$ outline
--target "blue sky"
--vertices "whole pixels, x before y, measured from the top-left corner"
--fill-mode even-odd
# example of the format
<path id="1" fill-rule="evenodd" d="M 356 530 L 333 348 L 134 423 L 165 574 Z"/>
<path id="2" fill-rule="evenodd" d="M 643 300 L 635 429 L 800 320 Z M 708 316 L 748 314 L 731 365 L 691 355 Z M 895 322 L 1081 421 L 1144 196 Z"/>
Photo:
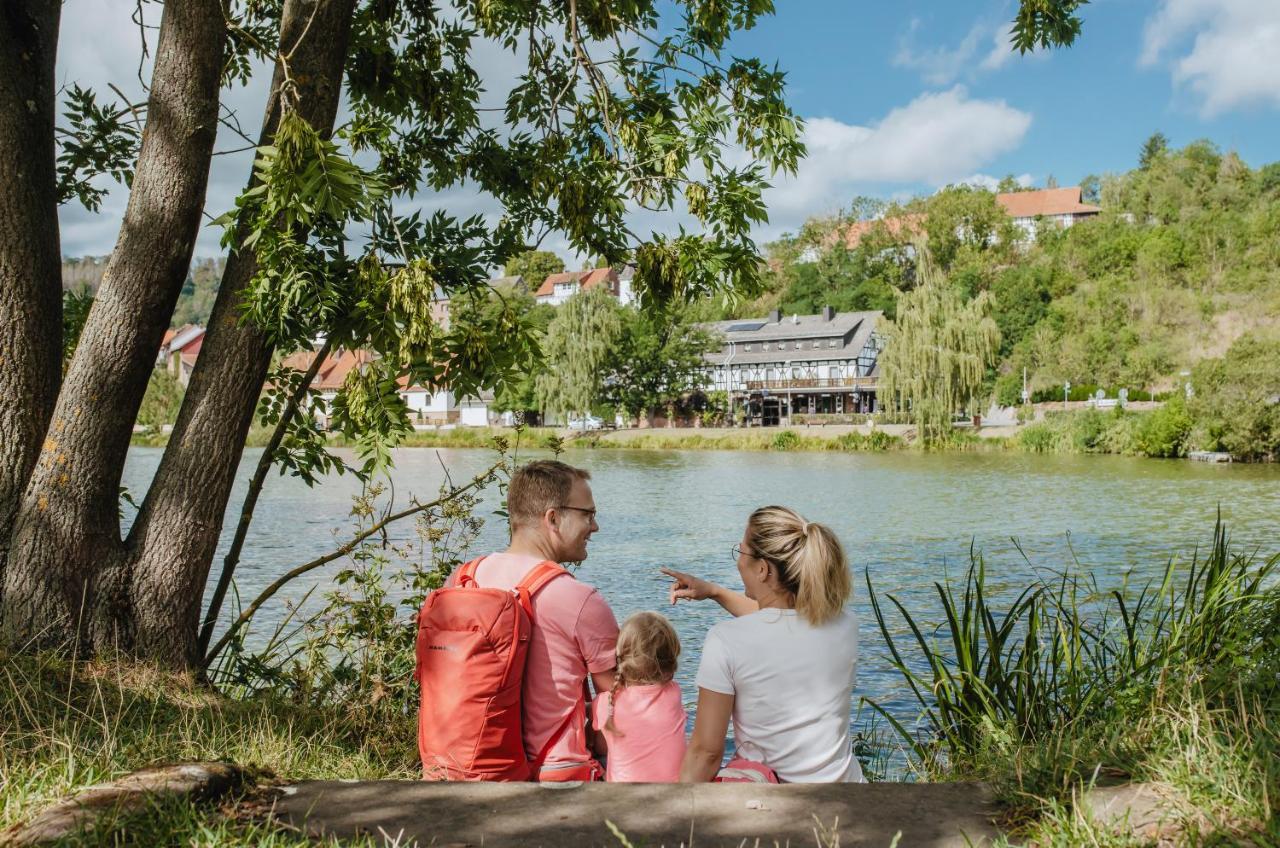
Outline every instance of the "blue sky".
<path id="1" fill-rule="evenodd" d="M 1084 8 L 1084 33 L 1073 48 L 1017 57 L 1005 48 L 1015 0 L 777 0 L 778 13 L 735 39 L 732 52 L 777 62 L 787 72 L 790 104 L 805 120 L 810 155 L 795 178 L 781 179 L 767 195 L 772 220 L 756 234 L 762 241 L 797 227 L 808 216 L 834 212 L 859 193 L 900 199 L 958 181 L 989 183 L 1008 173 L 1040 186 L 1051 173 L 1061 185 L 1071 185 L 1085 175 L 1127 170 L 1134 165 L 1140 144 L 1156 129 L 1177 145 L 1207 137 L 1257 167 L 1280 157 L 1280 0 L 1095 0 Z M 137 97 L 137 27 L 130 19 L 133 3 L 65 0 L 59 60 L 59 80 L 101 87 L 110 80 Z M 62 211 L 63 252 L 67 255 L 103 254 L 111 250 L 127 196 L 115 190 L 96 216 L 68 204 Z M 211 173 L 207 211 L 215 216 L 228 209 L 250 170 L 248 154 L 218 157 Z M 445 208 L 456 214 L 499 213 L 491 200 L 462 189 L 424 201 L 425 208 Z M 224 98 L 249 127 L 262 111 L 266 74 L 248 88 L 229 91 Z M 519 68 L 514 58 L 489 49 L 476 57 L 483 74 L 501 82 Z M 205 227 L 196 254 L 217 254 L 219 231 Z M 681 217 L 643 221 L 658 229 L 671 228 Z M 159 23 L 159 6 L 146 6 L 149 23 Z M 239 146 L 237 138 L 219 138 L 221 149 Z"/>
<path id="2" fill-rule="evenodd" d="M 1254 166 L 1280 159 L 1280 0 L 1097 0 L 1083 8 L 1084 32 L 1073 48 L 1021 56 L 1007 50 L 1008 31 L 1015 7 L 1013 0 L 868 2 L 780 1 L 778 15 L 735 40 L 734 51 L 774 59 L 788 74 L 789 101 L 809 122 L 810 168 L 819 171 L 793 200 L 817 210 L 839 204 L 839 195 L 862 193 L 891 196 L 930 191 L 946 182 L 1015 174 L 1041 186 L 1050 174 L 1066 186 L 1085 176 L 1133 168 L 1141 143 L 1158 129 L 1176 146 L 1203 137 L 1236 151 Z M 897 162 L 891 153 L 906 146 L 910 162 Z M 865 138 L 848 128 L 870 129 Z"/>

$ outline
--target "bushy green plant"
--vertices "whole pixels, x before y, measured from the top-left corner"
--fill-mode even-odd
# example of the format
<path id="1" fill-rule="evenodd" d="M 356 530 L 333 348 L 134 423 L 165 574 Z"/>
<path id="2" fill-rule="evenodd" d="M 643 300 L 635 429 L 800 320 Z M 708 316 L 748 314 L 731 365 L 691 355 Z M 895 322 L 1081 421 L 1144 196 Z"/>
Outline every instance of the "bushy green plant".
<path id="1" fill-rule="evenodd" d="M 798 434 L 791 430 L 784 430 L 774 435 L 770 443 L 771 450 L 786 451 L 796 450 L 799 447 L 801 440 Z"/>
<path id="2" fill-rule="evenodd" d="M 162 367 L 157 367 L 152 373 L 138 414 L 137 423 L 144 426 L 157 429 L 163 425 L 175 423 L 184 395 L 183 386 Z"/>
<path id="3" fill-rule="evenodd" d="M 1143 417 L 1135 435 L 1137 450 L 1146 456 L 1169 458 L 1180 457 L 1186 455 L 1193 422 L 1187 410 L 1185 401 L 1180 397 L 1175 397 Z"/>

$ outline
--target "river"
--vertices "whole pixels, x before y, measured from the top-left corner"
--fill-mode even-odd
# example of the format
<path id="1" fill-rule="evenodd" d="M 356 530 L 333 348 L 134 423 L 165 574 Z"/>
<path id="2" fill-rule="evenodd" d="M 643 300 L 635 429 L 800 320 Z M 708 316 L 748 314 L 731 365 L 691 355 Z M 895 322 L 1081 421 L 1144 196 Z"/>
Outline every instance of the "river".
<path id="1" fill-rule="evenodd" d="M 1104 586 L 1155 576 L 1169 556 L 1186 555 L 1209 542 L 1219 508 L 1237 544 L 1269 554 L 1280 550 L 1280 466 L 1221 465 L 1101 456 L 1048 456 L 1013 453 L 863 453 L 668 452 L 584 450 L 567 453 L 564 460 L 589 468 L 601 526 L 577 577 L 598 587 L 621 619 L 636 609 L 661 609 L 674 621 L 684 646 L 678 678 L 689 702 L 696 696 L 693 680 L 703 633 L 724 614 L 712 602 L 666 607 L 666 581 L 657 570 L 666 564 L 735 586 L 738 578 L 729 548 L 740 539 L 745 518 L 755 506 L 779 502 L 832 527 L 845 544 L 856 577 L 853 607 L 860 617 L 861 657 L 856 693 L 880 700 L 905 717 L 915 713 L 891 667 L 868 603 L 864 574 L 869 574 L 878 592 L 895 594 L 912 610 L 936 611 L 933 583 L 948 573 L 963 574 L 971 544 L 985 554 L 992 593 L 1008 597 L 1035 577 L 1073 566 L 1093 572 Z M 351 476 L 334 476 L 312 489 L 294 478 L 272 475 L 264 491 L 236 578 L 240 595 L 249 600 L 283 571 L 332 550 L 351 535 L 350 507 L 360 485 Z M 391 478 L 397 506 L 434 497 L 447 469 L 453 480 L 463 482 L 495 460 L 488 450 L 400 449 Z M 337 562 L 297 581 L 262 610 L 255 632 L 269 632 L 286 606 L 314 586 L 321 595 L 333 573 L 346 564 Z M 124 484 L 139 501 L 160 458 L 161 449 L 136 448 L 130 452 Z M 486 519 L 476 551 L 502 548 L 506 536 L 494 490 L 487 493 L 480 512 Z M 260 452 L 247 450 L 228 513 L 215 573 L 230 536 L 245 486 Z M 405 539 L 413 530 L 408 522 L 391 536 Z"/>

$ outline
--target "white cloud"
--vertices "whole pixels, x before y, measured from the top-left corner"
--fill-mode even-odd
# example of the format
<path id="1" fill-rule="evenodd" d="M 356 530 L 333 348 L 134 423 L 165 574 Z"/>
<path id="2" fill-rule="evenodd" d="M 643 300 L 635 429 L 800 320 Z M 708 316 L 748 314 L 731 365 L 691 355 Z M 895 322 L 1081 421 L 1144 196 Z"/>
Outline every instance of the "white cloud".
<path id="1" fill-rule="evenodd" d="M 962 179 L 955 181 L 953 185 L 965 185 L 990 191 L 996 191 L 1001 179 L 992 175 L 981 173 L 976 173 Z M 1028 172 L 1014 177 L 1015 184 L 1026 189 L 1034 184 L 1034 179 Z"/>
<path id="2" fill-rule="evenodd" d="M 922 94 L 906 105 L 892 110 L 881 120 L 869 126 L 852 125 L 824 117 L 807 120 L 804 139 L 809 152 L 795 177 L 777 179 L 775 187 L 766 194 L 771 220 L 770 232 L 793 229 L 809 215 L 833 211 L 857 194 L 902 184 L 937 186 L 963 180 L 1000 155 L 1019 147 L 1031 123 L 1032 116 L 999 100 L 970 99 L 962 85 L 946 91 Z"/>
<path id="3" fill-rule="evenodd" d="M 1153 66 L 1167 62 L 1175 85 L 1188 87 L 1199 97 L 1201 113 L 1208 118 L 1232 109 L 1251 106 L 1280 107 L 1280 5 L 1276 0 L 1162 0 L 1160 9 L 1146 21 L 1140 65 Z"/>
<path id="4" fill-rule="evenodd" d="M 918 71 L 925 82 L 931 85 L 948 85 L 960 78 L 971 78 L 979 71 L 992 71 L 1000 69 L 1014 56 L 1011 48 L 1008 23 L 991 24 L 987 21 L 980 21 L 972 26 L 956 46 L 921 47 L 915 39 L 922 22 L 917 18 L 912 20 L 892 60 L 894 66 Z"/>

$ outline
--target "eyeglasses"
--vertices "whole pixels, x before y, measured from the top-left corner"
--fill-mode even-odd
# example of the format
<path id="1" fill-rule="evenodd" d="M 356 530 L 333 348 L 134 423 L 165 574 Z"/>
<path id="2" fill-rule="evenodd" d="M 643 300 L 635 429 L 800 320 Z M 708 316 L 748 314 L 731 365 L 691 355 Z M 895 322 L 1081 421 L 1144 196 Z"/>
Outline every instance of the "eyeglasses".
<path id="1" fill-rule="evenodd" d="M 578 511 L 584 513 L 586 516 L 588 521 L 595 521 L 597 514 L 597 509 L 593 508 L 585 508 L 568 505 L 560 505 L 557 509 L 566 509 Z"/>
<path id="2" fill-rule="evenodd" d="M 732 558 L 735 563 L 745 554 L 748 558 L 756 558 L 748 551 L 744 551 L 740 545 L 735 544 L 731 548 L 731 552 Z"/>

